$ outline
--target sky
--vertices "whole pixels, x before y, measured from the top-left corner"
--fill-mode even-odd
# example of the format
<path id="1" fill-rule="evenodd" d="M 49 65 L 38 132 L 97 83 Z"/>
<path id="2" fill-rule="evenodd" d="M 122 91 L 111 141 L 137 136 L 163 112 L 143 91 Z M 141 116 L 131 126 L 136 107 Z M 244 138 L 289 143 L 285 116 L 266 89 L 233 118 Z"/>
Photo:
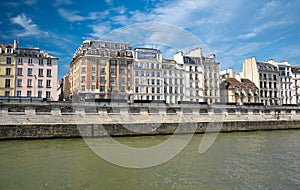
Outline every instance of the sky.
<path id="1" fill-rule="evenodd" d="M 242 70 L 243 59 L 254 56 L 260 61 L 271 59 L 278 61 L 288 60 L 291 65 L 300 65 L 300 0 L 275 0 L 271 1 L 261 0 L 230 0 L 138 0 L 134 1 L 114 0 L 87 0 L 83 1 L 65 0 L 24 0 L 16 1 L 0 1 L 0 43 L 13 43 L 14 38 L 18 40 L 21 47 L 38 47 L 59 58 L 59 78 L 63 77 L 69 70 L 69 66 L 74 53 L 84 40 L 100 40 L 106 35 L 120 28 L 142 23 L 160 23 L 169 25 L 185 31 L 196 37 L 208 48 L 210 52 L 215 54 L 222 70 L 232 66 L 237 72 Z M 184 41 L 177 35 L 172 35 L 171 31 L 163 33 L 168 40 L 179 42 Z"/>

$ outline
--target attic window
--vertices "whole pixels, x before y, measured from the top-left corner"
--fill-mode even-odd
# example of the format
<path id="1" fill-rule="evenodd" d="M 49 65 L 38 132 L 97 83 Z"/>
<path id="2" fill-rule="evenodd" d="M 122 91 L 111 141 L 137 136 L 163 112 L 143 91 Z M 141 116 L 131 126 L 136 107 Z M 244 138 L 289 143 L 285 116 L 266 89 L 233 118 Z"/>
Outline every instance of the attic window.
<path id="1" fill-rule="evenodd" d="M 6 48 L 6 53 L 12 53 L 12 49 L 10 48 Z"/>

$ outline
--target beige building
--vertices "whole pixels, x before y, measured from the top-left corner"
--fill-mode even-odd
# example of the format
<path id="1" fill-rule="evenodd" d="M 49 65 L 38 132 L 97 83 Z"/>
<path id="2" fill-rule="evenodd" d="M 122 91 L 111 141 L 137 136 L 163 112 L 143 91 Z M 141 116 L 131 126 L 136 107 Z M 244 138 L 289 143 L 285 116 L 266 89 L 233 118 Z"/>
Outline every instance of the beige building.
<path id="1" fill-rule="evenodd" d="M 71 89 L 70 91 L 71 95 L 77 94 L 85 97 L 89 96 L 101 98 L 118 98 L 126 99 L 130 93 L 131 95 L 133 86 L 132 81 L 133 76 L 132 71 L 132 64 L 133 58 L 129 43 L 121 42 L 95 41 L 85 40 L 75 53 L 70 64 L 71 69 L 70 74 L 71 83 L 70 85 Z"/>
<path id="2" fill-rule="evenodd" d="M 257 62 L 255 57 L 251 57 L 244 60 L 243 67 L 243 76 L 251 81 L 259 88 L 259 92 L 260 102 L 265 104 L 266 105 L 277 105 L 281 104 L 280 99 L 280 91 L 279 74 L 278 67 L 276 64 L 265 62 Z"/>
<path id="3" fill-rule="evenodd" d="M 259 102 L 258 89 L 256 85 L 251 81 L 248 79 L 230 76 L 229 76 L 223 80 L 220 85 L 220 102 L 225 103 L 234 103 L 238 105 L 241 105 L 247 103 L 257 103 Z"/>
<path id="4" fill-rule="evenodd" d="M 174 56 L 174 60 L 178 63 L 184 64 L 185 74 L 185 90 L 186 90 L 184 98 L 185 101 L 200 102 L 206 102 L 210 103 L 219 102 L 220 98 L 219 83 L 219 63 L 215 59 L 215 55 L 213 54 L 208 57 L 204 57 L 202 53 L 202 48 L 196 48 L 185 54 L 182 52 L 177 52 Z"/>
<path id="5" fill-rule="evenodd" d="M 14 96 L 15 73 L 15 64 L 14 49 L 14 45 L 12 44 L 0 44 L 0 96 Z"/>

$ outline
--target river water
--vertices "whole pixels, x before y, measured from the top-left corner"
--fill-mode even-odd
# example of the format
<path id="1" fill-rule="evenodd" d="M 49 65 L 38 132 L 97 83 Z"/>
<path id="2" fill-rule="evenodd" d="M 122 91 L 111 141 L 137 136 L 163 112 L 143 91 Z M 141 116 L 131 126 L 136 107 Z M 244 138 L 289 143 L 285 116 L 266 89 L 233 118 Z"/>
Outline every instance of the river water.
<path id="1" fill-rule="evenodd" d="M 249 189 L 300 189 L 300 130 L 281 131 L 230 133 L 220 134 L 210 149 L 202 154 L 198 153 L 199 144 L 203 135 L 195 135 L 186 148 L 174 158 L 161 165 L 144 169 L 129 169 L 114 165 L 98 157 L 85 143 L 82 139 L 65 139 L 4 141 L 0 142 L 0 190 L 27 189 L 125 189 Z M 145 145 L 166 140 L 168 136 L 146 136 L 142 137 L 124 137 L 116 139 L 122 143 L 140 147 Z"/>

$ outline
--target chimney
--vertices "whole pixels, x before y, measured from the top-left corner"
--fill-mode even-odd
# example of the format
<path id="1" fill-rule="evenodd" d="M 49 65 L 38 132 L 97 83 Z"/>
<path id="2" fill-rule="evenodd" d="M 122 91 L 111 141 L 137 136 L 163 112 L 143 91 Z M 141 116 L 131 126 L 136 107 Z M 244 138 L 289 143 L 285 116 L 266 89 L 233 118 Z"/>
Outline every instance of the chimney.
<path id="1" fill-rule="evenodd" d="M 234 78 L 235 77 L 233 68 L 228 68 L 228 72 L 227 70 L 228 74 L 229 79 L 230 78 Z"/>
<path id="2" fill-rule="evenodd" d="M 14 50 L 18 48 L 18 42 L 15 38 L 14 41 L 13 48 Z"/>

